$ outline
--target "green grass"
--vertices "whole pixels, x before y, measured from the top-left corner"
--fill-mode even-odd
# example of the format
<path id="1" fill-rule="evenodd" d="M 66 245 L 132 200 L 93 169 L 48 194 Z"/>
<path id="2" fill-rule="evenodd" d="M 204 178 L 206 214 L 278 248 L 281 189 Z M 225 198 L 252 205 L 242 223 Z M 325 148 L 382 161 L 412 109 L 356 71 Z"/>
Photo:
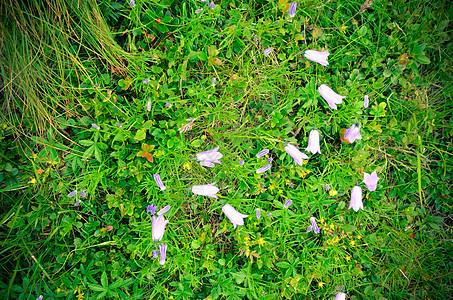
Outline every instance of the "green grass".
<path id="1" fill-rule="evenodd" d="M 349 299 L 447 299 L 453 293 L 451 269 L 452 156 L 453 148 L 450 19 L 447 2 L 403 1 L 376 1 L 362 12 L 363 3 L 355 1 L 298 1 L 296 17 L 290 22 L 284 2 L 272 1 L 222 1 L 212 11 L 202 1 L 136 1 L 133 9 L 128 2 L 67 0 L 16 4 L 12 0 L 0 5 L 2 41 L 0 95 L 3 99 L 0 137 L 1 247 L 0 298 L 12 299 L 104 299 L 332 299 L 342 290 Z M 169 220 L 162 243 L 169 244 L 164 267 L 153 257 L 152 222 L 145 209 L 152 202 L 160 208 L 170 204 L 173 208 L 163 216 Z M 284 150 L 284 141 L 305 149 L 310 131 L 315 128 L 321 133 L 321 154 L 313 154 L 300 168 Z M 196 153 L 217 147 L 224 156 L 214 168 L 203 167 L 193 159 Z M 332 111 L 318 91 L 319 84 L 326 84 L 339 94 L 348 96 Z M 193 185 L 214 183 L 220 188 L 217 199 L 194 195 L 190 190 Z M 327 68 L 306 59 L 302 52 L 309 49 L 331 51 Z M 221 209 L 226 202 L 248 217 L 236 230 Z M 365 210 L 348 210 L 352 187 L 357 183 L 362 187 Z M 350 144 L 341 141 L 342 130 L 359 123 L 363 138 Z M 370 193 L 362 182 L 364 173 L 376 171 L 381 179 L 376 190 Z M 312 215 L 317 219 L 321 234 L 306 233 Z M 254 170 L 267 164 L 268 157 L 273 157 L 272 170 L 258 176 Z M 158 172 L 167 188 L 162 192 L 153 180 Z M 66 197 L 72 190 L 86 190 L 87 196 Z M 254 155 L 266 147 L 271 153 L 258 159 Z M 363 108 L 363 95 L 369 95 L 370 107 Z M 153 163 L 141 154 L 146 151 L 153 156 Z M 269 57 L 262 54 L 267 47 L 273 49 Z M 286 209 L 283 205 L 290 198 L 294 203 Z M 256 208 L 261 210 L 261 219 L 256 219 Z"/>

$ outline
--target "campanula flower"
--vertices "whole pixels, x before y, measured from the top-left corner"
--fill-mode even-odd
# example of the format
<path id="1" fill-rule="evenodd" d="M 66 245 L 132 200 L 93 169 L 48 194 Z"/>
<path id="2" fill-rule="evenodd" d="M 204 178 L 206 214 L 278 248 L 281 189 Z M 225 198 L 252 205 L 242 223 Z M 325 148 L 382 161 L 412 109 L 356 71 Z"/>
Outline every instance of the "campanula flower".
<path id="1" fill-rule="evenodd" d="M 244 225 L 244 219 L 249 216 L 240 213 L 236 210 L 229 204 L 225 204 L 222 208 L 222 210 L 224 213 L 232 223 L 234 227 L 235 230 L 237 226 L 238 225 Z"/>
<path id="2" fill-rule="evenodd" d="M 330 190 L 330 186 L 331 185 L 327 184 L 325 186 L 325 191 L 329 191 Z"/>
<path id="3" fill-rule="evenodd" d="M 171 108 L 172 106 L 173 105 L 169 102 L 166 102 L 165 105 L 167 108 Z"/>
<path id="4" fill-rule="evenodd" d="M 162 240 L 163 237 L 165 232 L 166 224 L 170 221 L 164 219 L 163 215 L 161 215 L 158 217 L 152 216 L 152 240 L 156 243 Z"/>
<path id="5" fill-rule="evenodd" d="M 244 165 L 245 161 L 241 159 L 239 162 L 239 165 L 242 165 L 240 166 Z"/>
<path id="6" fill-rule="evenodd" d="M 350 204 L 348 209 L 354 208 L 352 209 L 357 212 L 360 209 L 364 210 L 362 199 L 362 190 L 360 186 L 354 186 L 354 187 L 351 194 L 351 199 Z"/>
<path id="7" fill-rule="evenodd" d="M 256 215 L 257 219 L 260 219 L 261 217 L 261 211 L 258 207 L 256 210 Z"/>
<path id="8" fill-rule="evenodd" d="M 345 300 L 346 298 L 346 294 L 342 292 L 340 292 L 336 295 L 335 300 Z"/>
<path id="9" fill-rule="evenodd" d="M 285 147 L 286 152 L 293 158 L 296 165 L 302 166 L 303 164 L 303 159 L 309 159 L 309 157 L 305 154 L 300 151 L 297 147 L 293 145 L 288 143 Z"/>
<path id="10" fill-rule="evenodd" d="M 78 200 L 74 203 L 75 208 L 76 207 L 80 206 L 81 202 L 82 201 Z"/>
<path id="11" fill-rule="evenodd" d="M 71 192 L 66 196 L 69 197 L 71 197 L 69 198 L 76 196 L 77 194 L 77 190 L 75 190 Z"/>
<path id="12" fill-rule="evenodd" d="M 268 56 L 272 51 L 272 49 L 270 48 L 268 48 L 264 50 L 264 55 Z"/>
<path id="13" fill-rule="evenodd" d="M 214 88 L 216 82 L 216 78 L 214 76 L 211 80 L 211 84 Z"/>
<path id="14" fill-rule="evenodd" d="M 215 195 L 219 190 L 219 188 L 215 187 L 217 186 L 214 186 L 216 182 L 206 185 L 194 185 L 192 188 L 192 192 L 197 195 L 205 196 L 213 198 L 219 198 Z"/>
<path id="15" fill-rule="evenodd" d="M 364 98 L 364 108 L 367 108 L 369 105 L 369 99 L 368 95 L 365 95 Z"/>
<path id="16" fill-rule="evenodd" d="M 315 217 L 311 217 L 310 220 L 312 225 L 311 225 L 315 234 L 319 234 L 320 232 L 320 230 L 316 222 L 316 221 Z"/>
<path id="17" fill-rule="evenodd" d="M 151 215 L 155 214 L 157 210 L 157 206 L 153 205 L 155 204 L 153 202 L 152 204 L 147 206 L 146 211 L 146 212 L 151 214 Z"/>
<path id="18" fill-rule="evenodd" d="M 312 225 L 309 225 L 307 228 L 307 232 L 306 230 L 307 233 L 311 232 L 313 228 Z"/>
<path id="19" fill-rule="evenodd" d="M 215 8 L 215 4 L 216 3 L 212 2 L 209 4 L 209 8 L 212 10 L 216 9 Z"/>
<path id="20" fill-rule="evenodd" d="M 312 130 L 311 130 L 309 134 L 309 138 L 308 145 L 306 149 L 307 152 L 312 152 L 310 153 L 315 154 L 317 153 L 321 154 L 320 147 L 320 135 L 318 131 L 319 130 L 314 129 Z"/>
<path id="21" fill-rule="evenodd" d="M 162 215 L 171 209 L 171 206 L 169 205 L 167 206 L 166 206 L 163 208 L 158 212 L 157 211 L 157 215 L 160 215 L 158 216 Z"/>
<path id="22" fill-rule="evenodd" d="M 100 130 L 100 128 L 97 124 L 93 123 L 92 124 L 91 123 L 92 127 L 98 130 Z"/>
<path id="23" fill-rule="evenodd" d="M 256 173 L 259 174 L 265 172 L 271 168 L 271 164 L 269 164 L 265 165 L 266 166 L 260 168 L 256 170 Z"/>
<path id="24" fill-rule="evenodd" d="M 142 83 L 145 84 L 149 83 L 150 79 L 143 79 Z"/>
<path id="25" fill-rule="evenodd" d="M 198 9 L 194 11 L 196 12 L 194 13 L 198 14 L 202 12 L 204 10 L 202 9 Z"/>
<path id="26" fill-rule="evenodd" d="M 161 179 L 159 174 L 153 174 L 154 179 L 156 183 L 163 192 L 166 188 Z"/>
<path id="27" fill-rule="evenodd" d="M 289 199 L 285 202 L 284 207 L 284 208 L 288 208 L 292 203 L 292 199 Z"/>
<path id="28" fill-rule="evenodd" d="M 86 195 L 86 194 L 85 190 L 81 190 L 83 191 L 80 191 L 80 195 L 81 197 L 85 197 Z"/>
<path id="29" fill-rule="evenodd" d="M 259 158 L 268 154 L 269 152 L 269 150 L 267 149 L 263 149 L 265 150 L 262 150 L 258 153 L 256 155 L 257 158 Z"/>
<path id="30" fill-rule="evenodd" d="M 223 153 L 218 152 L 220 146 L 216 146 L 218 147 L 209 150 L 198 153 L 196 156 L 197 161 L 199 161 L 201 165 L 209 167 L 215 167 L 214 163 L 216 163 L 220 164 L 222 163 L 218 160 L 223 157 Z"/>
<path id="31" fill-rule="evenodd" d="M 289 16 L 292 18 L 295 16 L 297 6 L 297 2 L 292 2 L 290 8 Z"/>
<path id="32" fill-rule="evenodd" d="M 119 129 L 120 128 L 122 127 L 122 124 L 119 122 L 117 122 L 116 125 Z"/>
<path id="33" fill-rule="evenodd" d="M 152 255 L 155 259 L 156 258 L 159 256 L 158 250 L 154 249 L 152 253 Z"/>
<path id="34" fill-rule="evenodd" d="M 349 143 L 353 143 L 354 141 L 358 139 L 362 139 L 362 137 L 360 134 L 360 126 L 361 125 L 357 126 L 354 124 L 348 129 L 347 129 L 345 134 L 344 139 L 349 141 Z"/>
<path id="35" fill-rule="evenodd" d="M 273 161 L 273 158 L 271 157 L 267 159 L 267 162 L 270 163 Z"/>
<path id="36" fill-rule="evenodd" d="M 331 54 L 327 51 L 329 50 L 323 51 L 307 50 L 304 52 L 304 56 L 311 61 L 318 63 L 324 66 L 330 65 L 329 64 L 328 60 L 327 62 L 328 56 Z"/>
<path id="37" fill-rule="evenodd" d="M 41 295 L 35 300 L 42 300 L 43 298 L 43 296 Z"/>
<path id="38" fill-rule="evenodd" d="M 129 3 L 132 8 L 135 7 L 135 1 L 134 0 L 130 0 Z"/>
<path id="39" fill-rule="evenodd" d="M 272 217 L 272 213 L 270 211 L 268 214 L 268 217 Z"/>
<path id="40" fill-rule="evenodd" d="M 165 264 L 166 258 L 167 244 L 165 243 L 166 244 L 161 244 L 160 247 L 160 264 L 163 266 Z"/>
<path id="41" fill-rule="evenodd" d="M 366 173 L 364 173 L 364 178 L 363 182 L 365 183 L 368 190 L 371 191 L 375 191 L 377 187 L 378 180 L 381 179 L 377 176 L 377 172 L 375 171 L 370 174 Z"/>
<path id="42" fill-rule="evenodd" d="M 147 104 L 147 111 L 150 112 L 151 110 L 151 101 L 148 101 Z"/>
<path id="43" fill-rule="evenodd" d="M 324 99 L 325 99 L 329 106 L 332 110 L 336 110 L 337 108 L 336 104 L 340 104 L 342 103 L 342 99 L 346 97 L 347 96 L 342 96 L 333 91 L 331 88 L 324 84 L 322 84 L 318 89 L 319 92 Z"/>

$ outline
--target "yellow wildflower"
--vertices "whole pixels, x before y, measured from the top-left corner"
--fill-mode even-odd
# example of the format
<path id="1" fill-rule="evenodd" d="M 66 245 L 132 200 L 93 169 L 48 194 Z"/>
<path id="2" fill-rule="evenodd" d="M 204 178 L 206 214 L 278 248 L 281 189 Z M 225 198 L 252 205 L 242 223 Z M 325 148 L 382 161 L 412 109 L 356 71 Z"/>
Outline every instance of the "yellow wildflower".
<path id="1" fill-rule="evenodd" d="M 335 190 L 331 189 L 329 192 L 329 195 L 333 197 L 334 196 L 338 194 L 339 193 Z"/>

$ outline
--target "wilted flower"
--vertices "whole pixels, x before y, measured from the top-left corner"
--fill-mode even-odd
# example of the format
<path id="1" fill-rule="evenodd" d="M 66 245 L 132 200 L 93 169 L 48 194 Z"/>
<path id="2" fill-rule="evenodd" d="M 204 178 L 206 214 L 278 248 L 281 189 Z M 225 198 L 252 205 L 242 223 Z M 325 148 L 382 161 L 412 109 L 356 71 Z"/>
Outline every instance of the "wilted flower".
<path id="1" fill-rule="evenodd" d="M 158 212 L 157 211 L 157 215 L 160 215 L 158 216 L 162 215 L 171 209 L 171 206 L 169 205 L 167 206 L 166 206 L 163 208 Z"/>
<path id="2" fill-rule="evenodd" d="M 377 176 L 377 172 L 375 171 L 370 174 L 366 173 L 364 173 L 364 178 L 363 182 L 365 183 L 368 190 L 371 191 L 375 191 L 377 187 L 378 180 L 381 179 Z"/>
<path id="3" fill-rule="evenodd" d="M 307 152 L 312 152 L 310 153 L 315 154 L 317 153 L 321 154 L 320 147 L 320 137 L 319 133 L 316 129 L 312 129 L 309 134 L 309 138 L 308 145 L 306 149 Z"/>
<path id="4" fill-rule="evenodd" d="M 192 192 L 197 195 L 200 195 L 209 197 L 214 198 L 218 198 L 215 194 L 220 190 L 215 186 L 214 186 L 216 182 L 215 182 L 207 185 L 194 185 L 192 188 Z"/>
<path id="5" fill-rule="evenodd" d="M 156 183 L 163 192 L 166 188 L 161 179 L 159 174 L 153 174 L 154 179 Z"/>
<path id="6" fill-rule="evenodd" d="M 86 195 L 86 194 L 85 190 L 81 190 L 83 191 L 80 191 L 80 195 L 81 197 L 85 197 Z"/>
<path id="7" fill-rule="evenodd" d="M 266 166 L 260 168 L 256 170 L 256 173 L 259 174 L 264 172 L 270 169 L 271 168 L 271 164 L 269 164 L 265 165 Z"/>
<path id="8" fill-rule="evenodd" d="M 244 219 L 249 216 L 240 213 L 236 210 L 229 204 L 225 204 L 222 208 L 222 210 L 224 213 L 232 223 L 234 227 L 234 230 L 237 226 L 238 225 L 244 225 Z"/>
<path id="9" fill-rule="evenodd" d="M 150 79 L 143 79 L 142 83 L 145 84 L 149 83 Z"/>
<path id="10" fill-rule="evenodd" d="M 117 121 L 116 126 L 120 128 L 122 127 L 122 124 L 119 122 L 118 123 Z"/>
<path id="11" fill-rule="evenodd" d="M 71 192 L 66 196 L 69 197 L 71 197 L 69 198 L 76 196 L 77 194 L 77 190 L 75 190 Z"/>
<path id="12" fill-rule="evenodd" d="M 368 95 L 365 95 L 364 98 L 364 108 L 367 108 L 369 104 L 369 99 Z"/>
<path id="13" fill-rule="evenodd" d="M 147 104 L 147 111 L 150 112 L 151 110 L 151 101 L 148 101 Z"/>
<path id="14" fill-rule="evenodd" d="M 268 56 L 272 51 L 272 49 L 270 48 L 268 48 L 264 50 L 264 55 Z"/>
<path id="15" fill-rule="evenodd" d="M 216 3 L 212 2 L 209 4 L 209 8 L 212 10 L 216 9 L 215 8 L 215 4 Z"/>
<path id="16" fill-rule="evenodd" d="M 345 300 L 346 298 L 346 294 L 342 292 L 340 292 L 336 295 L 335 300 Z"/>
<path id="17" fill-rule="evenodd" d="M 214 76 L 211 80 L 211 84 L 214 88 L 216 82 L 216 78 Z"/>
<path id="18" fill-rule="evenodd" d="M 202 9 L 198 9 L 194 11 L 196 12 L 194 13 L 198 14 L 202 12 L 204 10 Z"/>
<path id="19" fill-rule="evenodd" d="M 340 104 L 342 103 L 342 99 L 346 97 L 347 96 L 342 96 L 333 91 L 331 88 L 324 84 L 322 84 L 318 89 L 318 90 L 321 95 L 326 101 L 331 109 L 336 110 L 337 108 L 336 104 Z"/>
<path id="20" fill-rule="evenodd" d="M 256 211 L 256 215 L 257 219 L 260 219 L 261 217 L 261 212 L 259 208 L 257 208 Z"/>
<path id="21" fill-rule="evenodd" d="M 160 247 L 160 264 L 163 266 L 165 264 L 166 258 L 167 244 L 165 243 L 166 244 L 161 244 Z"/>
<path id="22" fill-rule="evenodd" d="M 305 154 L 300 151 L 297 147 L 293 145 L 288 143 L 285 147 L 285 151 L 293 158 L 296 165 L 302 166 L 303 164 L 303 159 L 309 159 L 309 157 Z"/>
<path id="23" fill-rule="evenodd" d="M 344 139 L 349 141 L 349 143 L 353 143 L 356 139 L 362 139 L 362 137 L 360 134 L 360 126 L 356 126 L 354 123 L 349 129 L 347 129 L 345 134 Z"/>
<path id="24" fill-rule="evenodd" d="M 295 16 L 297 6 L 297 2 L 292 2 L 290 8 L 289 16 L 292 18 Z"/>
<path id="25" fill-rule="evenodd" d="M 308 59 L 312 61 L 320 64 L 324 66 L 330 65 L 329 64 L 328 60 L 327 62 L 328 56 L 331 54 L 327 51 L 329 50 L 323 51 L 307 50 L 304 52 L 304 56 Z"/>
<path id="26" fill-rule="evenodd" d="M 362 197 L 362 190 L 360 186 L 354 186 L 354 187 L 351 194 L 351 199 L 350 204 L 348 209 L 354 208 L 352 209 L 357 212 L 360 209 L 364 210 L 363 206 Z"/>
<path id="27" fill-rule="evenodd" d="M 152 253 L 152 256 L 155 258 L 157 258 L 159 255 L 158 251 L 155 249 L 154 249 Z"/>
<path id="28" fill-rule="evenodd" d="M 269 152 L 269 150 L 267 149 L 263 149 L 265 150 L 262 150 L 258 153 L 256 155 L 257 158 L 259 158 L 268 154 Z"/>
<path id="29" fill-rule="evenodd" d="M 288 208 L 292 203 L 292 199 L 289 199 L 285 202 L 284 207 L 284 208 Z"/>
<path id="30" fill-rule="evenodd" d="M 329 191 L 330 190 L 330 186 L 331 185 L 327 184 L 325 186 L 325 191 Z"/>
<path id="31" fill-rule="evenodd" d="M 243 162 L 245 161 L 241 159 L 239 162 L 239 165 L 242 165 L 240 166 L 244 165 L 245 162 Z"/>
<path id="32" fill-rule="evenodd" d="M 218 145 L 218 147 L 205 151 L 196 154 L 196 159 L 199 161 L 201 165 L 209 167 L 215 167 L 214 163 L 216 163 L 220 164 L 222 163 L 218 160 L 224 156 L 219 151 L 218 153 L 219 147 Z"/>
<path id="33" fill-rule="evenodd" d="M 91 123 L 92 127 L 98 130 L 100 130 L 100 128 L 97 124 L 93 123 L 92 124 Z"/>
<path id="34" fill-rule="evenodd" d="M 134 0 L 130 0 L 129 3 L 131 7 L 135 7 L 135 1 Z"/>
<path id="35" fill-rule="evenodd" d="M 152 214 L 152 215 L 156 213 L 157 209 L 157 205 L 156 207 L 153 202 L 152 204 L 147 206 L 146 211 L 148 213 Z"/>
<path id="36" fill-rule="evenodd" d="M 164 236 L 166 224 L 170 221 L 164 219 L 163 215 L 161 215 L 158 217 L 152 216 L 152 240 L 156 243 L 162 240 L 163 236 Z"/>
<path id="37" fill-rule="evenodd" d="M 320 230 L 316 222 L 316 221 L 315 217 L 311 217 L 310 220 L 312 225 L 311 225 L 315 234 L 319 234 L 320 232 Z"/>

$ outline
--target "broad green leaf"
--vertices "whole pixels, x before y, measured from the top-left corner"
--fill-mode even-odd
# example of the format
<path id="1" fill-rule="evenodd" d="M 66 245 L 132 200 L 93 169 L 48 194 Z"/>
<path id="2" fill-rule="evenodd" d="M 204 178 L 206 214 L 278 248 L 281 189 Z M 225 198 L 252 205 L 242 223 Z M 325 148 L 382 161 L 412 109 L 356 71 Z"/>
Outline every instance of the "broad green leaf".
<path id="1" fill-rule="evenodd" d="M 134 138 L 135 139 L 139 141 L 144 140 L 146 137 L 146 131 L 144 130 L 138 130 Z"/>

